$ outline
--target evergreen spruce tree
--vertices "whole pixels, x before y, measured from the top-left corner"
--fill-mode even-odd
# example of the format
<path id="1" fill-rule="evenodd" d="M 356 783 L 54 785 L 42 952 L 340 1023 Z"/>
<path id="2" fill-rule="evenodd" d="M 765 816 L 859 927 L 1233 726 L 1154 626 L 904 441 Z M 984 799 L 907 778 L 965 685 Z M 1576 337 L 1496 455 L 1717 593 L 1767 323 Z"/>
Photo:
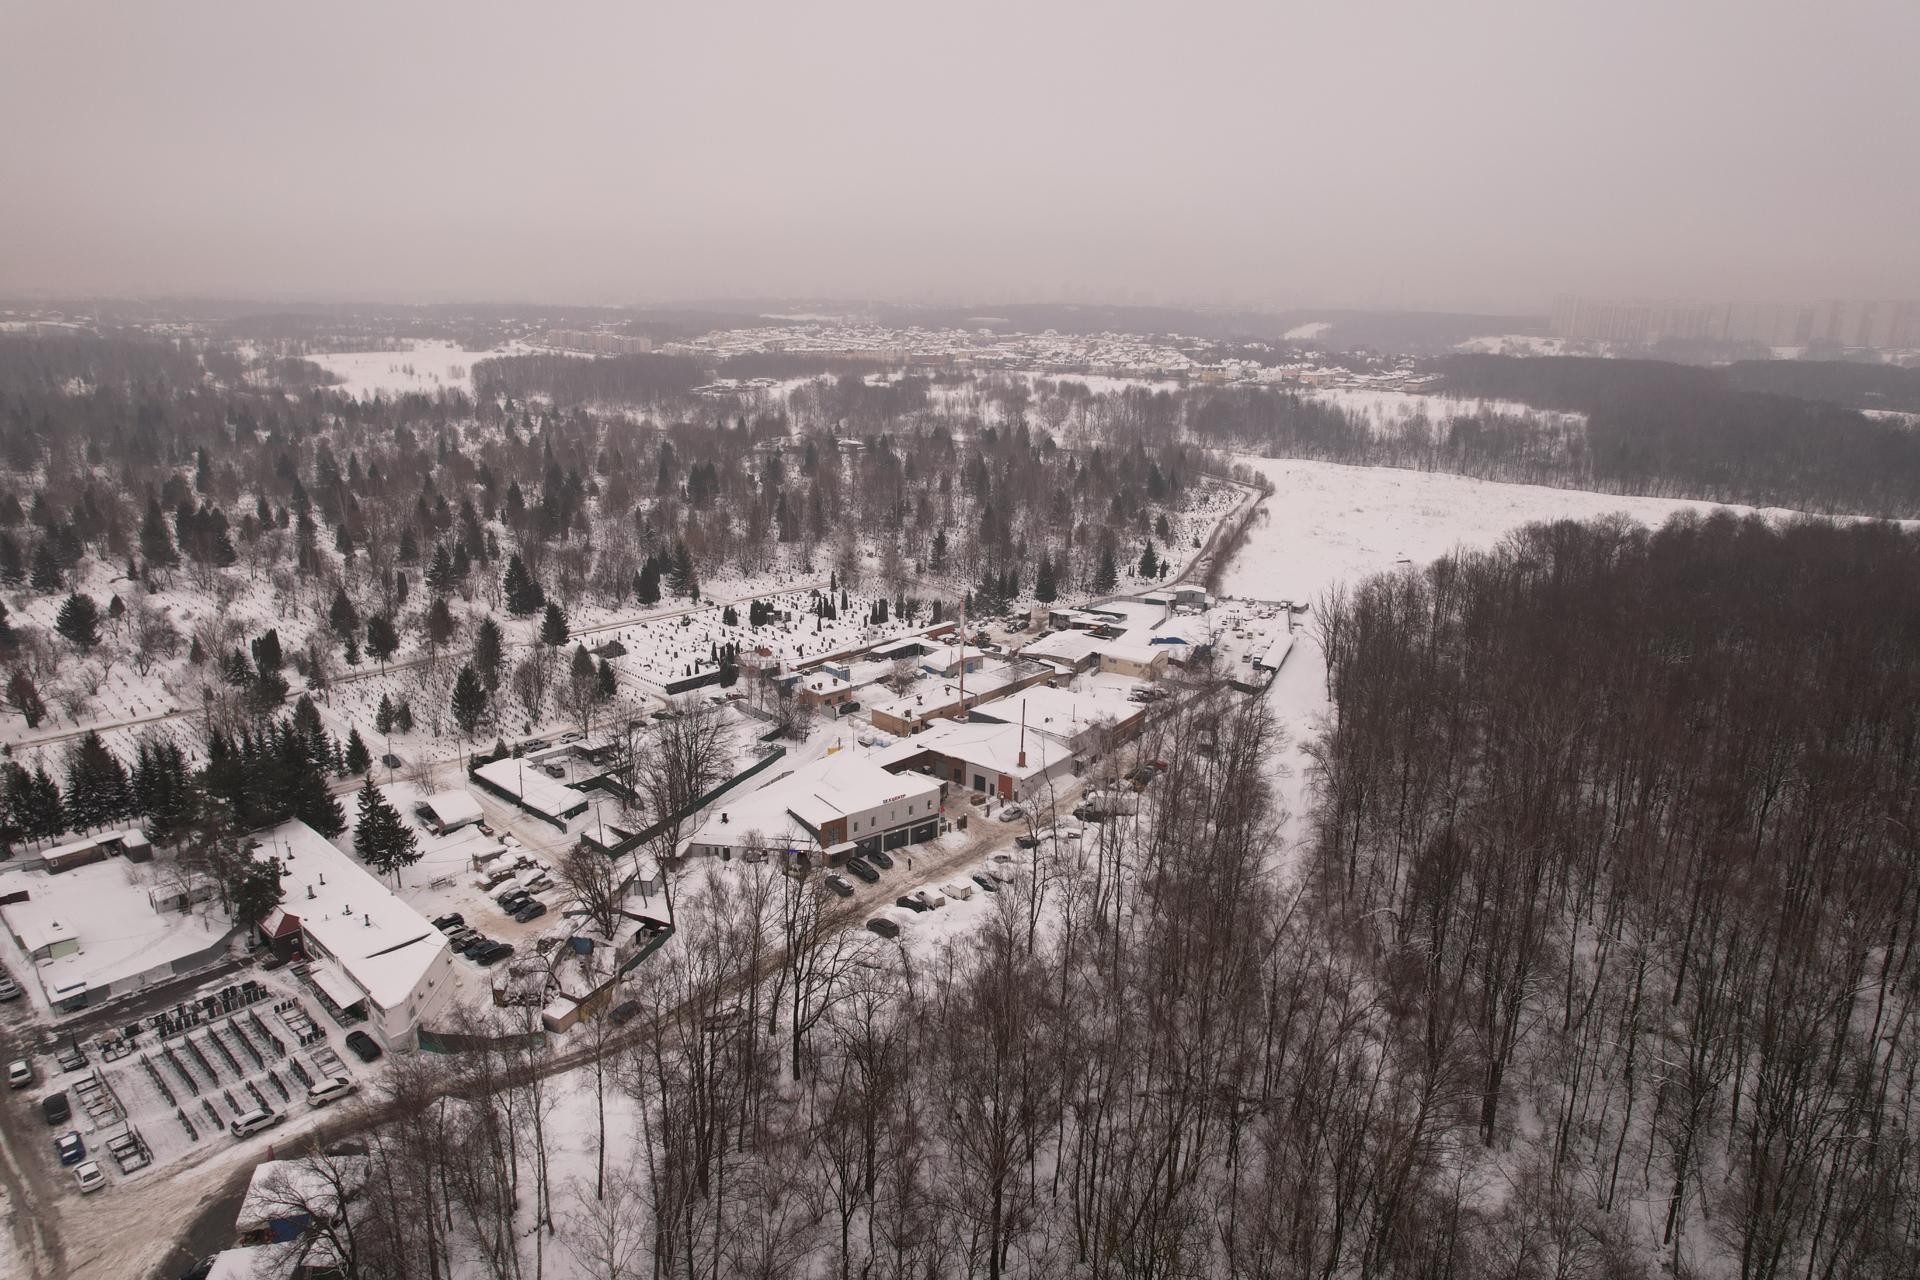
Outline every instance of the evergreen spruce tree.
<path id="1" fill-rule="evenodd" d="M 82 651 L 89 651 L 99 643 L 99 608 L 89 595 L 77 592 L 69 595 L 59 611 L 56 621 L 56 631 Z"/>
<path id="2" fill-rule="evenodd" d="M 284 666 L 285 659 L 276 629 L 270 629 L 261 636 L 253 641 L 250 646 L 256 668 L 261 672 L 276 671 Z"/>
<path id="3" fill-rule="evenodd" d="M 376 713 L 374 723 L 376 731 L 384 736 L 392 733 L 394 718 L 394 709 L 389 695 L 383 693 Z"/>
<path id="4" fill-rule="evenodd" d="M 105 745 L 97 731 L 90 731 L 69 752 L 67 766 L 66 807 L 68 819 L 76 829 L 88 829 L 124 819 L 134 807 L 131 780 L 124 765 Z"/>
<path id="5" fill-rule="evenodd" d="M 403 734 L 411 732 L 415 725 L 414 717 L 408 700 L 402 699 L 396 706 L 394 712 L 394 725 L 395 731 Z"/>
<path id="6" fill-rule="evenodd" d="M 1049 554 L 1043 552 L 1036 574 L 1034 590 L 1035 599 L 1043 604 L 1051 604 L 1058 598 L 1058 591 L 1053 563 Z"/>
<path id="7" fill-rule="evenodd" d="M 510 557 L 503 579 L 503 587 L 509 611 L 514 617 L 526 617 L 540 610 L 545 602 L 544 592 L 529 573 L 518 555 Z"/>
<path id="8" fill-rule="evenodd" d="M 282 868 L 277 860 L 248 858 L 236 868 L 229 884 L 229 894 L 235 919 L 244 925 L 254 925 L 279 905 L 282 899 Z"/>
<path id="9" fill-rule="evenodd" d="M 344 762 L 347 772 L 351 774 L 365 773 L 370 769 L 372 761 L 369 748 L 355 726 L 350 732 L 345 749 Z"/>
<path id="10" fill-rule="evenodd" d="M 455 580 L 451 557 L 445 544 L 439 542 L 435 547 L 433 558 L 425 573 L 426 585 L 437 595 L 443 595 L 452 589 Z"/>
<path id="11" fill-rule="evenodd" d="M 354 835 L 354 851 L 372 870 L 393 876 L 397 888 L 401 869 L 418 861 L 420 856 L 416 834 L 402 819 L 397 809 L 383 797 L 369 775 L 359 792 L 358 819 Z"/>
<path id="12" fill-rule="evenodd" d="M 598 700 L 602 702 L 609 702 L 617 696 L 618 686 L 616 674 L 607 659 L 601 658 L 596 671 Z M 721 668 L 723 684 L 731 684 L 725 677 L 729 660 L 723 656 Z"/>
<path id="13" fill-rule="evenodd" d="M 0 584 L 16 587 L 26 581 L 26 562 L 16 539 L 10 534 L 0 535 Z"/>
<path id="14" fill-rule="evenodd" d="M 33 555 L 30 579 L 31 588 L 36 594 L 49 595 L 59 590 L 64 582 L 64 577 L 49 538 L 41 540 Z"/>
<path id="15" fill-rule="evenodd" d="M 24 717 L 28 730 L 36 729 L 47 714 L 47 710 L 30 676 L 23 670 L 16 669 L 9 678 L 6 690 L 6 705 Z"/>
<path id="16" fill-rule="evenodd" d="M 1146 544 L 1139 561 L 1138 572 L 1140 577 L 1151 580 L 1157 577 L 1159 573 L 1159 562 L 1157 558 L 1153 542 L 1149 539 Z"/>
<path id="17" fill-rule="evenodd" d="M 697 580 L 694 563 L 691 554 L 684 541 L 676 541 L 673 547 L 671 564 L 668 576 L 668 586 L 676 596 L 697 595 Z"/>
<path id="18" fill-rule="evenodd" d="M 399 643 L 398 633 L 391 619 L 382 613 L 368 619 L 366 651 L 384 667 L 396 651 Z"/>
<path id="19" fill-rule="evenodd" d="M 650 555 L 635 578 L 635 594 L 637 602 L 644 606 L 657 604 L 661 596 L 661 573 L 656 559 Z"/>
<path id="20" fill-rule="evenodd" d="M 485 715 L 487 701 L 487 692 L 473 666 L 466 663 L 458 673 L 451 697 L 451 711 L 456 724 L 470 738 Z"/>
<path id="21" fill-rule="evenodd" d="M 486 690 L 490 693 L 498 689 L 504 671 L 505 659 L 502 633 L 496 621 L 489 615 L 483 619 L 476 630 L 472 663 Z"/>
<path id="22" fill-rule="evenodd" d="M 547 603 L 540 631 L 540 642 L 551 648 L 556 648 L 566 643 L 569 629 L 565 612 L 558 603 Z"/>
<path id="23" fill-rule="evenodd" d="M 36 766 L 33 782 L 33 798 L 29 834 L 37 838 L 52 838 L 68 828 L 69 822 L 65 810 L 64 798 L 59 787 L 44 766 Z"/>
<path id="24" fill-rule="evenodd" d="M 292 815 L 331 840 L 345 829 L 345 817 L 338 800 L 331 792 L 322 769 L 303 756 L 285 761 L 290 775 L 287 794 Z M 297 741 L 289 734 L 288 742 Z"/>
<path id="25" fill-rule="evenodd" d="M 1117 573 L 1112 546 L 1107 545 L 1102 547 L 1096 571 L 1092 581 L 1092 589 L 1097 594 L 1111 592 L 1117 584 Z"/>
<path id="26" fill-rule="evenodd" d="M 178 564 L 179 556 L 158 499 L 150 498 L 140 535 L 141 556 L 149 569 L 168 569 Z"/>
<path id="27" fill-rule="evenodd" d="M 337 589 L 329 611 L 329 625 L 336 635 L 344 639 L 350 638 L 359 630 L 359 615 L 343 587 Z"/>
<path id="28" fill-rule="evenodd" d="M 316 767 L 323 767 L 330 763 L 330 752 L 327 734 L 317 709 L 310 696 L 303 694 L 296 704 L 291 719 L 291 728 L 303 742 L 306 760 Z"/>

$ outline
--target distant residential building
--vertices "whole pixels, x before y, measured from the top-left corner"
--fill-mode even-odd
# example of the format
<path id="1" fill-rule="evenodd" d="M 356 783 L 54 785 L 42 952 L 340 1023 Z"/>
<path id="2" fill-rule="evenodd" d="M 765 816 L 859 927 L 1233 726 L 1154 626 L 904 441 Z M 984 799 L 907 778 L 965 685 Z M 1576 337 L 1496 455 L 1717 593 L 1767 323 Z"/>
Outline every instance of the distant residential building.
<path id="1" fill-rule="evenodd" d="M 616 355 L 642 354 L 653 350 L 652 340 L 642 336 L 631 336 L 591 330 L 568 330 L 556 329 L 547 332 L 544 339 L 545 345 L 564 350 L 595 354 Z"/>
<path id="2" fill-rule="evenodd" d="M 1669 339 L 1717 341 L 1783 347 L 1815 344 L 1876 349 L 1920 348 L 1920 301 L 1868 300 L 1834 300 L 1817 303 L 1688 302 L 1604 299 L 1567 295 L 1556 299 L 1552 317 L 1553 335 L 1566 339 L 1648 346 Z"/>

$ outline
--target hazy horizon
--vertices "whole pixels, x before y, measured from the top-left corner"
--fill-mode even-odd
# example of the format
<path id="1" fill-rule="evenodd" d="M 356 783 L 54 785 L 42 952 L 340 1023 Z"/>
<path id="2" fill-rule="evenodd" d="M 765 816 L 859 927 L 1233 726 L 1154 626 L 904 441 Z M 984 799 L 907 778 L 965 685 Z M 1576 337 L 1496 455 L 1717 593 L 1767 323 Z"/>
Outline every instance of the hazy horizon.
<path id="1" fill-rule="evenodd" d="M 730 10 L 353 5 L 297 11 L 218 3 L 87 9 L 33 1 L 0 13 L 0 36 L 18 55 L 0 99 L 14 125 L 0 156 L 0 295 L 185 297 L 344 302 L 652 305 L 782 297 L 909 302 L 1073 301 L 1262 307 L 1380 307 L 1540 315 L 1557 294 L 1753 300 L 1920 296 L 1920 110 L 1903 63 L 1920 44 L 1920 6 L 1863 0 L 1811 9 L 1779 3 L 1619 4 L 1581 13 L 1534 5 L 1085 7 L 981 5 L 954 13 L 872 4 Z"/>

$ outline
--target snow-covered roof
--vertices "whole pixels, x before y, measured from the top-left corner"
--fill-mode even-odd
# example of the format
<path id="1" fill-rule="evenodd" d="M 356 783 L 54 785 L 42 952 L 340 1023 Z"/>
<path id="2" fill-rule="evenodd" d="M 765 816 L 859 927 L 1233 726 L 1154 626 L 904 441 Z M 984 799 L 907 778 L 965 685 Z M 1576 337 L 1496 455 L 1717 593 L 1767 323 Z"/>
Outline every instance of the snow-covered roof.
<path id="1" fill-rule="evenodd" d="M 942 720 L 917 735 L 874 753 L 869 759 L 880 766 L 901 765 L 929 751 L 995 770 L 1012 778 L 1023 779 L 1039 774 L 1073 753 L 1068 747 L 1048 733 L 1029 727 L 1024 736 L 1025 765 L 1021 764 L 1022 732 L 1017 724 L 1005 724 L 976 720 L 966 721 Z"/>
<path id="2" fill-rule="evenodd" d="M 78 937 L 70 922 L 73 917 L 64 907 L 72 904 L 49 898 L 37 899 L 31 898 L 27 901 L 0 906 L 0 915 L 23 949 L 30 954 Z"/>
<path id="3" fill-rule="evenodd" d="M 149 843 L 143 831 L 137 827 L 119 831 L 99 832 L 85 838 L 48 849 L 41 855 L 44 860 L 59 860 L 64 856 L 86 851 L 107 844 L 116 844 L 123 848 L 144 848 Z"/>
<path id="4" fill-rule="evenodd" d="M 284 1260 L 283 1251 L 270 1246 L 263 1245 L 225 1249 L 216 1254 L 205 1280 L 262 1280 L 276 1274 Z"/>
<path id="5" fill-rule="evenodd" d="M 433 814 L 436 821 L 445 828 L 482 820 L 484 814 L 477 800 L 465 789 L 456 789 L 427 796 L 421 801 Z"/>
<path id="6" fill-rule="evenodd" d="M 847 752 L 839 752 L 795 771 L 785 782 L 789 811 L 816 831 L 823 823 L 899 801 L 918 799 L 940 792 L 940 783 L 929 778 L 891 774 L 867 758 Z"/>
<path id="7" fill-rule="evenodd" d="M 210 912 L 159 911 L 154 904 L 155 875 L 150 866 L 113 858 L 56 873 L 18 870 L 6 877 L 0 892 L 26 891 L 28 899 L 0 907 L 0 917 L 30 951 L 77 938 L 78 951 L 36 964 L 36 973 L 45 991 L 98 987 L 147 971 L 211 946 L 229 931 L 229 921 Z"/>
<path id="8" fill-rule="evenodd" d="M 281 909 L 297 918 L 306 937 L 338 961 L 347 977 L 382 1009 L 396 1009 L 412 998 L 431 965 L 446 947 L 444 935 L 358 863 L 301 821 L 292 820 L 261 834 L 255 856 L 280 858 L 283 869 Z"/>
<path id="9" fill-rule="evenodd" d="M 747 846 L 749 834 L 799 847 L 814 845 L 813 835 L 823 823 L 899 801 L 916 801 L 938 795 L 940 782 L 915 775 L 894 775 L 877 765 L 876 758 L 842 751 L 783 774 L 759 789 L 727 800 L 709 810 L 700 829 L 688 839 L 691 844 Z"/>
<path id="10" fill-rule="evenodd" d="M 1065 630 L 1045 636 L 1025 646 L 1020 652 L 1022 657 L 1051 659 L 1076 664 L 1091 656 L 1105 651 L 1113 643 L 1082 630 Z"/>
<path id="11" fill-rule="evenodd" d="M 524 759 L 506 758 L 480 765 L 475 772 L 481 778 L 508 793 L 517 797 L 528 807 L 556 818 L 564 817 L 586 803 L 585 794 L 566 784 L 549 777 L 535 764 Z"/>
<path id="12" fill-rule="evenodd" d="M 1137 719 L 1144 714 L 1144 708 L 1123 698 L 1109 693 L 1076 691 L 1041 685 L 974 709 L 971 715 L 974 720 L 986 718 L 1018 726 L 1024 713 L 1026 728 L 1052 734 L 1070 742 L 1097 724 L 1121 724 Z"/>

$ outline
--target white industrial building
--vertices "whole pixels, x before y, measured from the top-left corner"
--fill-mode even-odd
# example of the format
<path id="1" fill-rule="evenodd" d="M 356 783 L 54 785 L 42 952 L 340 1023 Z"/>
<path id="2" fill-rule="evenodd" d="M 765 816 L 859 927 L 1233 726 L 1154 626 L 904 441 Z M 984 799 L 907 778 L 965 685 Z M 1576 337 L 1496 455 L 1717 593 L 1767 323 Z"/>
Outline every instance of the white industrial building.
<path id="1" fill-rule="evenodd" d="M 892 774 L 867 759 L 845 751 L 786 773 L 758 790 L 739 797 L 730 796 L 709 810 L 699 830 L 689 839 L 688 852 L 731 856 L 748 851 L 805 852 L 849 843 L 864 851 L 897 848 L 934 839 L 939 833 L 943 787 L 936 779 Z"/>
<path id="2" fill-rule="evenodd" d="M 420 1022 L 440 1010 L 452 996 L 454 976 L 450 950 L 442 933 L 353 859 L 305 824 L 296 819 L 260 834 L 254 856 L 279 860 L 283 872 L 281 905 L 260 921 L 261 935 L 282 954 L 296 946 L 311 959 L 310 979 L 339 1009 L 364 1013 L 369 1032 L 391 1049 L 412 1048 Z"/>

